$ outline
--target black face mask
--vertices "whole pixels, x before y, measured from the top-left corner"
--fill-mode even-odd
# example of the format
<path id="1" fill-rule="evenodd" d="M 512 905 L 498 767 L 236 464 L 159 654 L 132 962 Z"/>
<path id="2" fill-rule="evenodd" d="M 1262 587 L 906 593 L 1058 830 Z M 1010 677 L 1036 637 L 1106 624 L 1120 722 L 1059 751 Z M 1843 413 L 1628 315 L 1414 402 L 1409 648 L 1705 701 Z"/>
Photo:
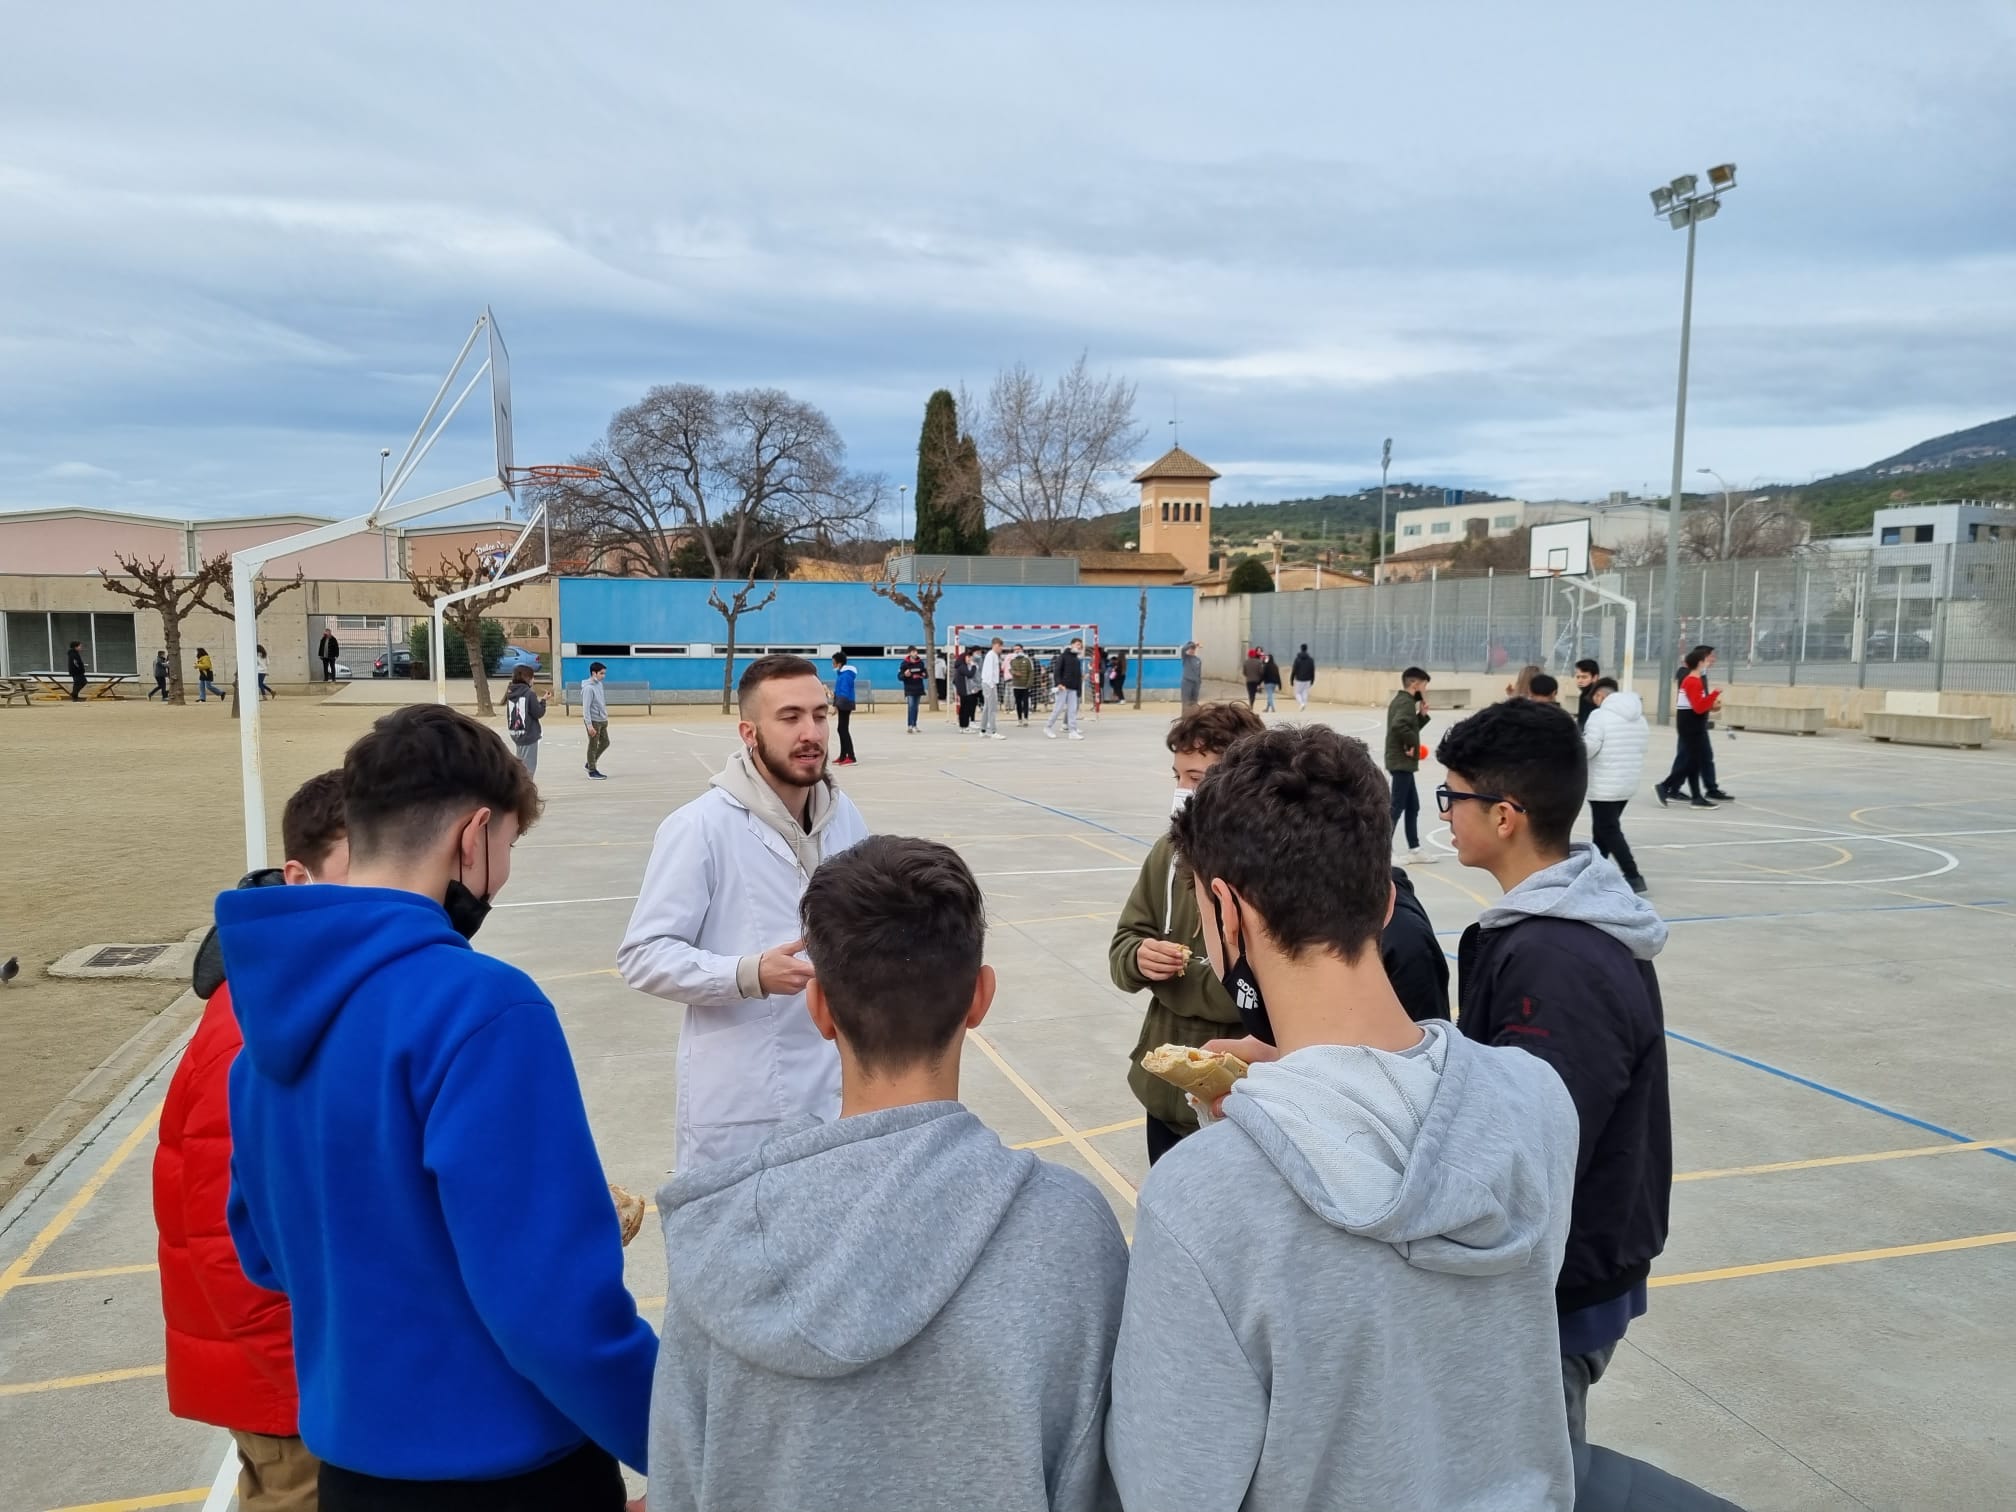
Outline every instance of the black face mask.
<path id="1" fill-rule="evenodd" d="M 452 929 L 465 940 L 472 940 L 493 908 L 489 896 L 475 894 L 459 876 L 448 884 L 443 902 Z M 485 838 L 485 858 L 487 875 L 487 832 Z"/>
<path id="2" fill-rule="evenodd" d="M 1258 983 L 1242 947 L 1239 957 L 1232 962 L 1222 979 L 1224 987 L 1232 998 L 1247 1033 L 1270 1045 L 1277 1043 Z M 1211 897 L 1214 914 L 1214 925 L 1218 933 L 1221 957 L 1229 957 L 1230 953 L 1225 941 L 1221 906 L 1214 892 Z"/>

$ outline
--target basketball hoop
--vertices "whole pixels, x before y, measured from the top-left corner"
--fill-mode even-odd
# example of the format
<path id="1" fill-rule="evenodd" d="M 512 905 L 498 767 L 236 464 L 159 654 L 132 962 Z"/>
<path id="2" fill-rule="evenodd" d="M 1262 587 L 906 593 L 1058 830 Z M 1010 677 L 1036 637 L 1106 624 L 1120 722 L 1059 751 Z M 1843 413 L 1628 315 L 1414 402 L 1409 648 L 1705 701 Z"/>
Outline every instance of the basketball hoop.
<path id="1" fill-rule="evenodd" d="M 507 467 L 506 480 L 514 487 L 524 484 L 553 485 L 602 477 L 601 470 L 591 466 L 572 464 L 537 464 Z"/>

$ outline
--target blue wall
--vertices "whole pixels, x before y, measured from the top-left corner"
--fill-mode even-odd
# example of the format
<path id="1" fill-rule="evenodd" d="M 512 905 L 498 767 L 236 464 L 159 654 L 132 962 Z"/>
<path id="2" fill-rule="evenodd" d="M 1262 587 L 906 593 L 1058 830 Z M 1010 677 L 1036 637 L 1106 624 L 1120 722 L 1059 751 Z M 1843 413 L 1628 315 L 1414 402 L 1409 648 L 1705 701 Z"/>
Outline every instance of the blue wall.
<path id="1" fill-rule="evenodd" d="M 560 581 L 560 633 L 568 645 L 723 645 L 726 621 L 706 602 L 712 583 L 692 580 L 568 578 Z M 742 646 L 905 645 L 921 641 L 920 619 L 856 583 L 784 582 L 757 585 L 752 602 L 776 587 L 778 597 L 763 610 L 746 612 L 737 620 L 738 666 L 747 665 Z M 1123 586 L 959 586 L 947 587 L 936 616 L 939 641 L 945 643 L 954 624 L 1097 624 L 1102 644 L 1134 648 L 1141 590 Z M 605 656 L 611 681 L 645 682 L 667 690 L 719 690 L 723 657 Z M 1193 589 L 1172 587 L 1148 589 L 1147 645 L 1172 651 L 1192 636 Z M 894 694 L 898 657 L 853 659 L 879 690 Z M 1147 659 L 1145 687 L 1174 689 L 1180 668 L 1171 654 Z M 564 656 L 562 674 L 572 684 L 585 677 L 590 656 Z"/>

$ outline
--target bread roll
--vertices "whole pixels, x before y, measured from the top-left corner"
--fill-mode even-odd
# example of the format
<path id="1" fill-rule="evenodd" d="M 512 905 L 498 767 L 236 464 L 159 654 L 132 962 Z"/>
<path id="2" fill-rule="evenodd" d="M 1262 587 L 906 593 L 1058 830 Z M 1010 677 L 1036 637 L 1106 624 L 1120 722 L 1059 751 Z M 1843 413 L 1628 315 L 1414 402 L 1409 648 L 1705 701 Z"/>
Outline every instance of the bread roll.
<path id="1" fill-rule="evenodd" d="M 1185 1046 L 1170 1044 L 1146 1051 L 1140 1063 L 1143 1069 L 1185 1091 L 1207 1106 L 1230 1091 L 1238 1079 L 1247 1074 L 1248 1064 L 1227 1052 L 1211 1053 Z"/>
<path id="2" fill-rule="evenodd" d="M 614 1184 L 609 1184 L 609 1191 L 617 1211 L 622 1245 L 626 1246 L 634 1239 L 641 1228 L 646 1212 L 647 1205 L 644 1199 Z"/>

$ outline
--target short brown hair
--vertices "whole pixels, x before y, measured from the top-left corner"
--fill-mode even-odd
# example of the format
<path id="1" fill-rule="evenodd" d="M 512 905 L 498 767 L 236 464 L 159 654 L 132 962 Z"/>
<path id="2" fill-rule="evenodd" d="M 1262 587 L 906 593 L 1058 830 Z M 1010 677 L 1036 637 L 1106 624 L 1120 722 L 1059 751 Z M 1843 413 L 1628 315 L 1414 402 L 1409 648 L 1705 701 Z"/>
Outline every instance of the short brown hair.
<path id="1" fill-rule="evenodd" d="M 495 732 L 460 711 L 438 705 L 413 705 L 386 714 L 348 750 L 342 771 L 344 808 L 353 852 L 362 860 L 383 853 L 410 853 L 434 843 L 450 820 L 472 806 L 488 806 L 499 816 L 516 815 L 521 833 L 533 827 L 544 808 L 533 780 Z"/>
<path id="2" fill-rule="evenodd" d="M 521 663 L 514 670 L 511 680 L 512 684 L 532 684 L 534 680 L 534 673 L 531 667 Z"/>
<path id="3" fill-rule="evenodd" d="M 288 800 L 281 819 L 285 860 L 297 861 L 312 874 L 318 873 L 335 845 L 348 835 L 343 792 L 343 769 L 337 768 L 308 779 Z"/>
<path id="4" fill-rule="evenodd" d="M 737 687 L 737 713 L 746 713 L 749 700 L 754 690 L 767 682 L 802 677 L 819 678 L 819 672 L 816 666 L 804 657 L 787 654 L 767 654 L 752 661 L 742 674 Z"/>
<path id="5" fill-rule="evenodd" d="M 842 1038 L 862 1069 L 872 1075 L 939 1060 L 961 1031 L 982 966 L 986 914 L 981 890 L 962 858 L 946 845 L 918 838 L 878 834 L 820 864 L 808 883 L 799 908 L 806 950 Z"/>
<path id="6" fill-rule="evenodd" d="M 1256 713 L 1242 704 L 1227 702 L 1201 704 L 1173 722 L 1166 738 L 1167 747 L 1172 753 L 1222 756 L 1239 738 L 1266 730 L 1266 726 Z"/>

